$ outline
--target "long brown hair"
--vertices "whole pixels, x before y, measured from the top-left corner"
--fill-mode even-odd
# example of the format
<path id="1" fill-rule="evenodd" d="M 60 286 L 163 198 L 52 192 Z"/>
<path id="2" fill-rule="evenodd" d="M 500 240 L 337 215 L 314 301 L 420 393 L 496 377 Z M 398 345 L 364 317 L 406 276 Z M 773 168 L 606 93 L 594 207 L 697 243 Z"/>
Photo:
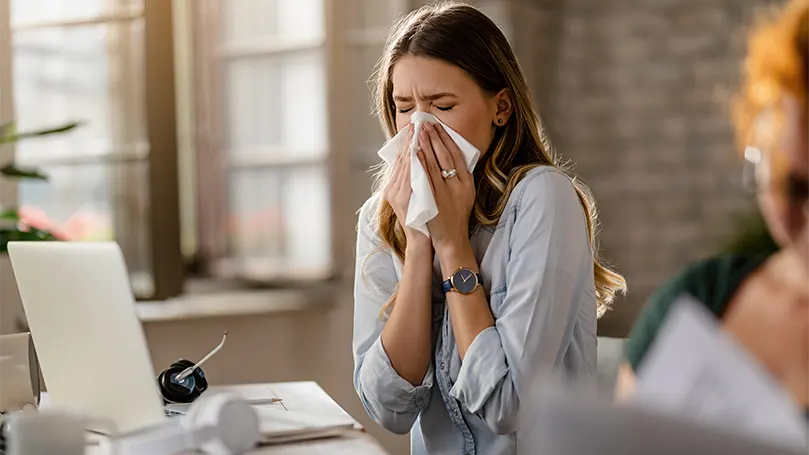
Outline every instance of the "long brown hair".
<path id="1" fill-rule="evenodd" d="M 476 200 L 469 224 L 494 225 L 498 222 L 513 189 L 529 170 L 539 166 L 552 166 L 564 171 L 563 167 L 549 151 L 550 147 L 542 132 L 539 117 L 534 107 L 521 69 L 507 40 L 495 23 L 474 7 L 454 2 L 444 2 L 420 8 L 409 14 L 394 25 L 387 40 L 384 53 L 376 68 L 374 86 L 376 112 L 388 139 L 396 134 L 396 111 L 392 96 L 393 86 L 391 77 L 394 66 L 403 55 L 421 56 L 443 60 L 462 68 L 486 92 L 494 94 L 503 89 L 509 90 L 514 108 L 513 114 L 505 126 L 498 127 L 489 150 L 482 154 L 474 173 Z M 597 216 L 594 201 L 587 187 L 574 178 L 573 182 L 586 215 L 595 268 L 594 274 L 599 316 L 607 309 L 617 292 L 627 290 L 624 278 L 600 262 L 596 237 Z M 378 232 L 384 244 L 403 260 L 406 243 L 404 232 L 390 204 L 382 198 L 377 215 Z M 376 179 L 375 192 L 384 187 L 391 170 L 384 163 Z M 396 291 L 383 309 L 383 314 L 390 309 L 396 298 Z"/>

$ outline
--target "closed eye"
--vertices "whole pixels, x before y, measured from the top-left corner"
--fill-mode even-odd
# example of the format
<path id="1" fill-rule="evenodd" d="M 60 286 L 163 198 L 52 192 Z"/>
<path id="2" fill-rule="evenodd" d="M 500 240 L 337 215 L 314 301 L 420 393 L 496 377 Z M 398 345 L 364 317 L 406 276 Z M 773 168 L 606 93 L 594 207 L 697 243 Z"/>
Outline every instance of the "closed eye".
<path id="1" fill-rule="evenodd" d="M 397 109 L 398 112 L 403 114 L 408 112 L 412 110 L 412 108 L 408 108 L 406 109 Z"/>
<path id="2" fill-rule="evenodd" d="M 438 109 L 442 111 L 450 111 L 454 106 L 443 107 L 435 106 Z"/>

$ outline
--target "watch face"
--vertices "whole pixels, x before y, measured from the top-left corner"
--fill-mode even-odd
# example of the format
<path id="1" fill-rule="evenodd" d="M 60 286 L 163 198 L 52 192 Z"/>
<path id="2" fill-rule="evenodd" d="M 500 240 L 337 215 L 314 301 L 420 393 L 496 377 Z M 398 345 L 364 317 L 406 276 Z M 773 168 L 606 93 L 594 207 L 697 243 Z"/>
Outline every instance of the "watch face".
<path id="1" fill-rule="evenodd" d="M 453 276 L 453 284 L 456 290 L 461 293 L 466 294 L 473 292 L 478 285 L 476 274 L 468 269 L 459 269 Z"/>

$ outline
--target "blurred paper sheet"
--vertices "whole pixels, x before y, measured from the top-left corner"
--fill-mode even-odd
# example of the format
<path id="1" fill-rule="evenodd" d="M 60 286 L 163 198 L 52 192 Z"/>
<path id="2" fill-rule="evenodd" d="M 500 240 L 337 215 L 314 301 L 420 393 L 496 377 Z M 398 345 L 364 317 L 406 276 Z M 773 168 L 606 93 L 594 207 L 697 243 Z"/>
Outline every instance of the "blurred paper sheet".
<path id="1" fill-rule="evenodd" d="M 704 423 L 717 425 L 791 447 L 807 447 L 807 426 L 802 413 L 770 375 L 728 335 L 720 329 L 715 317 L 691 297 L 684 296 L 674 304 L 662 328 L 639 369 L 634 399 L 637 404 L 675 412 Z"/>

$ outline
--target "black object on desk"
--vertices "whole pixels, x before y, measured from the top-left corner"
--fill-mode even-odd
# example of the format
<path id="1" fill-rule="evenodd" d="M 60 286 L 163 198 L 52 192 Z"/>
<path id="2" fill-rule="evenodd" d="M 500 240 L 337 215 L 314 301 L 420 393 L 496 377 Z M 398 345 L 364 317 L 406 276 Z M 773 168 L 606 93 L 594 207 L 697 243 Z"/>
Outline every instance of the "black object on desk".
<path id="1" fill-rule="evenodd" d="M 164 404 L 179 403 L 190 403 L 197 399 L 208 387 L 207 379 L 200 367 L 223 347 L 227 337 L 228 332 L 226 330 L 220 343 L 196 364 L 186 359 L 180 359 L 176 361 L 168 368 L 157 377 L 160 392 L 164 400 Z"/>

